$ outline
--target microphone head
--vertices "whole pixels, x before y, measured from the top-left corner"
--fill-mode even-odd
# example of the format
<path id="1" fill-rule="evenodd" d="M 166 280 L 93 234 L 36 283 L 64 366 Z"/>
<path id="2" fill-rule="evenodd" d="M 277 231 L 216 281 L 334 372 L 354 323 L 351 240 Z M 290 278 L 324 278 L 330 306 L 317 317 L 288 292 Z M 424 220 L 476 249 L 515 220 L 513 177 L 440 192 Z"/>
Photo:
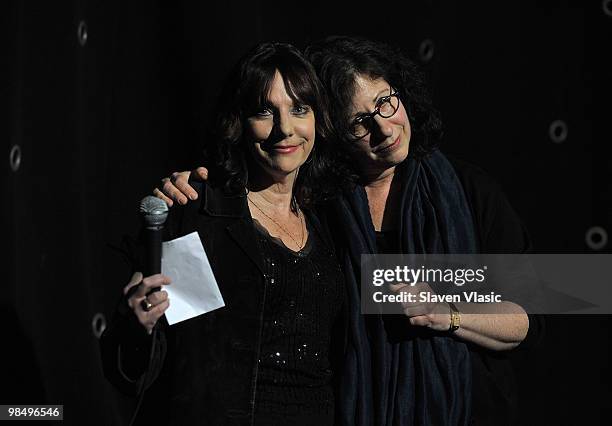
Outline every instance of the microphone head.
<path id="1" fill-rule="evenodd" d="M 149 195 L 143 198 L 140 204 L 140 212 L 143 216 L 145 224 L 148 228 L 158 228 L 163 226 L 168 215 L 168 207 L 164 201 L 154 196 Z"/>

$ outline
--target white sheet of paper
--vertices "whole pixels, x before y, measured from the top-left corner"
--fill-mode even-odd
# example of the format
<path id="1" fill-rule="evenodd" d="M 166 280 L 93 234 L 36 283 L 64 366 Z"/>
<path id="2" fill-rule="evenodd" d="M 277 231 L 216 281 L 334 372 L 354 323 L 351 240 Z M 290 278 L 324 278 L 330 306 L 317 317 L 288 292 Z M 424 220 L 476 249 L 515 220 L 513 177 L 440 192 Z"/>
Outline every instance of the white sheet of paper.
<path id="1" fill-rule="evenodd" d="M 162 273 L 168 276 L 172 281 L 170 285 L 163 287 L 169 293 L 170 305 L 165 313 L 167 321 L 171 325 L 197 316 L 225 306 L 223 299 L 201 241 L 197 231 L 176 239 L 162 243 Z"/>

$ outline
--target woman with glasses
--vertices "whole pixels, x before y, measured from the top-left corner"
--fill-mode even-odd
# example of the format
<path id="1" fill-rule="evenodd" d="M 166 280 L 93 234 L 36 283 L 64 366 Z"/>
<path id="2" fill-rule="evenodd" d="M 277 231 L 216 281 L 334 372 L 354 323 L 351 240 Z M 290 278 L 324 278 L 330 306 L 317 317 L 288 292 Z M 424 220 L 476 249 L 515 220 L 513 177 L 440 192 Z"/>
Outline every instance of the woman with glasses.
<path id="1" fill-rule="evenodd" d="M 349 322 L 339 409 L 345 425 L 434 425 L 511 424 L 517 421 L 517 400 L 511 368 L 503 352 L 527 345 L 535 339 L 540 328 L 539 319 L 527 315 L 522 307 L 509 302 L 475 307 L 461 303 L 404 304 L 404 317 L 360 314 L 360 256 L 369 253 L 523 253 L 529 249 L 529 242 L 522 224 L 497 186 L 474 166 L 448 158 L 436 148 L 442 136 L 440 120 L 429 99 L 419 71 L 401 52 L 384 44 L 351 37 L 331 37 L 309 47 L 306 52 L 328 92 L 332 122 L 340 138 L 338 150 L 352 171 L 354 187 L 326 204 L 324 215 L 333 233 L 347 283 Z M 193 191 L 186 182 L 190 174 L 206 178 L 207 171 L 201 168 L 191 173 L 176 174 L 154 193 L 172 205 L 172 199 L 184 204 Z"/>
<path id="2" fill-rule="evenodd" d="M 513 424 L 518 422 L 517 398 L 511 367 L 503 352 L 527 345 L 535 339 L 540 328 L 539 319 L 528 315 L 521 306 L 508 302 L 479 305 L 464 303 L 437 303 L 408 305 L 404 310 L 408 323 L 392 316 L 363 316 L 354 308 L 359 299 L 356 289 L 360 279 L 359 255 L 364 252 L 393 253 L 523 253 L 530 248 L 523 226 L 502 193 L 483 172 L 471 165 L 448 158 L 436 148 L 442 137 L 440 118 L 432 106 L 417 68 L 398 50 L 381 43 L 346 37 L 332 37 L 310 46 L 307 53 L 330 97 L 332 121 L 343 138 L 340 147 L 358 175 L 360 185 L 331 204 L 327 215 L 330 225 L 343 240 L 339 252 L 348 286 L 349 323 L 363 325 L 349 329 L 351 348 L 344 374 L 359 377 L 356 386 L 344 389 L 343 408 L 354 416 L 348 424 L 416 424 L 420 425 Z M 370 375 L 358 374 L 365 366 L 371 366 Z"/>
<path id="3" fill-rule="evenodd" d="M 326 153 L 330 129 L 325 94 L 311 64 L 291 45 L 266 42 L 245 55 L 233 72 L 220 99 L 213 141 L 208 147 L 208 157 L 214 165 L 214 179 L 195 186 L 200 202 L 170 210 L 166 239 L 173 239 L 194 232 L 199 233 L 226 306 L 169 327 L 163 315 L 171 302 L 166 291 L 151 291 L 171 284 L 171 278 L 160 274 L 144 277 L 140 272 L 134 273 L 112 325 L 104 333 L 101 344 L 105 374 L 121 391 L 136 395 L 147 389 L 139 420 L 146 424 L 267 425 L 334 425 L 335 407 L 332 379 L 338 362 L 334 360 L 333 343 L 343 341 L 333 335 L 338 326 L 344 298 L 344 281 L 330 238 L 311 208 L 330 184 L 319 190 L 323 182 L 337 181 Z"/>

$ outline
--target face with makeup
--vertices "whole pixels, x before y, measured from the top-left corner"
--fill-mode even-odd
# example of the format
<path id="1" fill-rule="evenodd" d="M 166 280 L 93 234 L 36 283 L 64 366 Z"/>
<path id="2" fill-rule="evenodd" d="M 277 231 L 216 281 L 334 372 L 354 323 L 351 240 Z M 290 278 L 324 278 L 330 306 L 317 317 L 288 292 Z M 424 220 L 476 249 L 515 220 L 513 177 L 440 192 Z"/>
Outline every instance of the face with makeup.
<path id="1" fill-rule="evenodd" d="M 253 160 L 264 172 L 271 175 L 274 180 L 282 179 L 298 170 L 308 158 L 313 148 L 315 139 L 315 117 L 312 107 L 293 100 L 287 91 L 281 74 L 277 71 L 276 72 L 266 99 L 266 104 L 247 118 L 246 130 L 250 140 L 249 149 Z"/>
<path id="2" fill-rule="evenodd" d="M 358 75 L 355 79 L 355 89 L 352 102 L 350 119 L 353 123 L 365 115 L 370 114 L 378 108 L 383 112 L 385 111 L 384 101 L 395 102 L 396 110 L 392 109 L 386 113 L 373 115 L 370 120 L 369 133 L 359 139 L 355 138 L 351 141 L 349 151 L 359 167 L 361 173 L 370 176 L 379 175 L 401 163 L 407 157 L 411 133 L 411 128 L 405 108 L 397 96 L 393 97 L 394 91 L 390 84 L 382 78 L 375 79 L 362 75 Z M 389 116 L 385 118 L 381 115 Z"/>

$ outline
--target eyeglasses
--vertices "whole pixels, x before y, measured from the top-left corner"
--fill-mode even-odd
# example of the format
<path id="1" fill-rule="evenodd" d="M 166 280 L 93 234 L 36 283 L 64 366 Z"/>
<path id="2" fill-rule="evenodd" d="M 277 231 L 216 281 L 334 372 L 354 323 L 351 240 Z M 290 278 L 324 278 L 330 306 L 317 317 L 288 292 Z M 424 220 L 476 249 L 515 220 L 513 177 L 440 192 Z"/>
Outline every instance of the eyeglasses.
<path id="1" fill-rule="evenodd" d="M 380 98 L 376 103 L 374 111 L 370 113 L 365 113 L 361 114 L 351 122 L 348 128 L 348 131 L 355 141 L 363 138 L 368 135 L 376 124 L 374 119 L 377 114 L 384 118 L 389 118 L 395 114 L 399 108 L 399 93 L 396 91 L 389 95 Z"/>

